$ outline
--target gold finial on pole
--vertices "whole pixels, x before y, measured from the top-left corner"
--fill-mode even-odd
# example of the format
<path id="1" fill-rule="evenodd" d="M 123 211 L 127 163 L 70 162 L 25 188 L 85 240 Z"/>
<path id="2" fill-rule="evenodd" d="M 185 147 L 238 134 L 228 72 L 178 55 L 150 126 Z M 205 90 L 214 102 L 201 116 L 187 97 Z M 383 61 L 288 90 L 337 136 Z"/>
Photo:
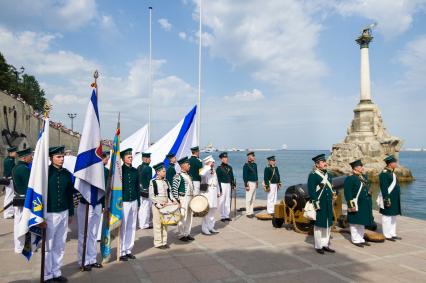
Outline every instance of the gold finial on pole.
<path id="1" fill-rule="evenodd" d="M 43 107 L 44 111 L 44 117 L 48 118 L 51 110 L 52 109 L 52 105 L 49 103 L 50 102 L 46 100 L 46 101 Z"/>
<path id="2" fill-rule="evenodd" d="M 94 81 L 91 85 L 91 87 L 93 87 L 97 88 L 97 80 L 99 76 L 99 74 L 98 70 L 95 70 L 93 75 L 94 79 Z"/>

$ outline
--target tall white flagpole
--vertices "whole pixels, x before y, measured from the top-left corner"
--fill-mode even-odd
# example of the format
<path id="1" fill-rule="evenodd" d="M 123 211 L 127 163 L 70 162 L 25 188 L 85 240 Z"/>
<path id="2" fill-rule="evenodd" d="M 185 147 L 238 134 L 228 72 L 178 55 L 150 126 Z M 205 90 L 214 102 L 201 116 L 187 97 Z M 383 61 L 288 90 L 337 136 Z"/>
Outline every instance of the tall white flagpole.
<path id="1" fill-rule="evenodd" d="M 149 7 L 149 87 L 149 110 L 148 117 L 148 145 L 152 144 L 151 143 L 151 114 L 152 94 L 152 7 Z"/>
<path id="2" fill-rule="evenodd" d="M 201 66 L 202 38 L 202 0 L 200 0 L 199 9 L 199 41 L 198 68 L 198 102 L 197 109 L 198 114 L 197 116 L 198 120 L 197 127 L 198 125 L 197 133 L 198 145 L 202 144 L 201 143 L 200 141 L 201 125 Z"/>

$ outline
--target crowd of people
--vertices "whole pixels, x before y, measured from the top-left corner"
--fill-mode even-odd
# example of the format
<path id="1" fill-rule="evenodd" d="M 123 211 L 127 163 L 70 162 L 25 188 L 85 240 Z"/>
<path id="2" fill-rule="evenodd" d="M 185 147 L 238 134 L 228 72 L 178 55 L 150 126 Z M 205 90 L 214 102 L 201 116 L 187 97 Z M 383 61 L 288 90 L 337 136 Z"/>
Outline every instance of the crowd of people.
<path id="1" fill-rule="evenodd" d="M 195 237 L 191 233 L 194 214 L 189 204 L 194 197 L 201 195 L 208 199 L 208 211 L 203 215 L 201 231 L 204 235 L 209 236 L 219 233 L 215 228 L 216 214 L 220 214 L 220 221 L 225 222 L 230 221 L 232 190 L 236 190 L 236 181 L 226 152 L 222 152 L 219 156 L 221 163 L 218 167 L 213 157 L 209 155 L 201 161 L 199 147 L 191 148 L 192 156 L 177 160 L 175 153 L 170 153 L 165 157 L 168 162 L 151 165 L 150 152 L 142 153 L 143 162 L 137 169 L 132 166 L 133 159 L 132 148 L 121 150 L 122 168 L 122 218 L 120 232 L 119 261 L 126 261 L 135 259 L 133 251 L 137 226 L 141 229 L 153 229 L 154 247 L 163 250 L 169 249 L 167 234 L 167 226 L 162 219 L 162 209 L 172 205 L 177 206 L 180 213 L 180 219 L 177 224 L 179 240 L 185 242 L 194 241 Z M 46 229 L 46 258 L 44 276 L 46 282 L 67 282 L 61 271 L 68 226 L 73 218 L 75 206 L 73 178 L 72 173 L 63 167 L 65 148 L 61 146 L 49 148 L 50 160 L 45 221 L 41 226 Z M 330 245 L 330 230 L 333 223 L 333 202 L 337 197 L 332 185 L 332 176 L 328 173 L 325 154 L 313 157 L 314 167 L 308 178 L 308 189 L 311 202 L 315 209 L 314 230 L 314 246 L 317 253 L 335 252 Z M 353 244 L 362 248 L 369 245 L 364 239 L 364 228 L 373 224 L 371 188 L 369 181 L 363 173 L 363 165 L 360 159 L 350 163 L 354 173 L 347 177 L 344 184 L 344 194 L 348 207 L 348 219 Z M 28 148 L 20 151 L 11 146 L 4 162 L 4 177 L 11 181 L 6 187 L 5 207 L 12 203 L 4 212 L 4 218 L 14 218 L 15 234 L 14 241 L 16 253 L 21 253 L 24 245 L 16 236 L 16 229 L 21 218 L 30 174 L 29 164 L 32 160 L 32 149 Z M 394 172 L 398 162 L 392 155 L 385 158 L 386 167 L 380 174 L 380 192 L 378 202 L 382 216 L 383 233 L 387 241 L 401 240 L 396 233 L 396 216 L 401 214 L 399 183 Z M 99 239 L 102 214 L 105 204 L 105 198 L 98 199 L 96 204 L 89 205 L 85 261 L 81 263 L 83 250 L 85 211 L 89 201 L 80 196 L 76 207 L 78 226 L 78 262 L 87 272 L 94 268 L 102 268 L 102 264 L 97 261 L 97 243 Z M 250 150 L 247 154 L 247 161 L 243 166 L 243 180 L 245 191 L 245 214 L 249 219 L 254 217 L 254 204 L 259 182 L 255 153 Z M 273 215 L 277 197 L 277 192 L 282 186 L 280 174 L 276 162 L 275 156 L 270 156 L 264 174 L 262 186 L 267 195 L 267 212 Z M 104 165 L 108 164 L 109 152 L 103 152 L 102 157 Z M 106 184 L 109 170 L 105 167 L 104 174 Z M 176 170 L 176 163 L 180 169 Z"/>

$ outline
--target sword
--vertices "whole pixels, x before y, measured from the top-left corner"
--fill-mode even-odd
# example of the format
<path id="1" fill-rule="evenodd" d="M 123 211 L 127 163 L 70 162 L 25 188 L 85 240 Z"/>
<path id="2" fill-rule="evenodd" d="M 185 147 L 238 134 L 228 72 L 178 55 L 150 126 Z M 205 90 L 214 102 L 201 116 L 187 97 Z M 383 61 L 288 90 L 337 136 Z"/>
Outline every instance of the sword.
<path id="1" fill-rule="evenodd" d="M 1 213 L 7 209 L 11 206 L 13 205 L 13 201 L 11 201 L 11 202 L 7 204 L 7 205 L 2 208 L 0 208 L 0 213 Z"/>

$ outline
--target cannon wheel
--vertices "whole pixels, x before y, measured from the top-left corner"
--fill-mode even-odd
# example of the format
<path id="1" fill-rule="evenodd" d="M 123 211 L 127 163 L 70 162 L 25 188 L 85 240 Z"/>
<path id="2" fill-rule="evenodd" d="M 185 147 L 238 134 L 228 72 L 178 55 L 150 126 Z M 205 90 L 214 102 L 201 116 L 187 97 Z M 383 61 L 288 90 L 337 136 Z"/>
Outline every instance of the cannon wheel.
<path id="1" fill-rule="evenodd" d="M 284 222 L 284 218 L 277 218 L 273 217 L 272 219 L 272 223 L 273 227 L 277 228 L 281 228 Z"/>

